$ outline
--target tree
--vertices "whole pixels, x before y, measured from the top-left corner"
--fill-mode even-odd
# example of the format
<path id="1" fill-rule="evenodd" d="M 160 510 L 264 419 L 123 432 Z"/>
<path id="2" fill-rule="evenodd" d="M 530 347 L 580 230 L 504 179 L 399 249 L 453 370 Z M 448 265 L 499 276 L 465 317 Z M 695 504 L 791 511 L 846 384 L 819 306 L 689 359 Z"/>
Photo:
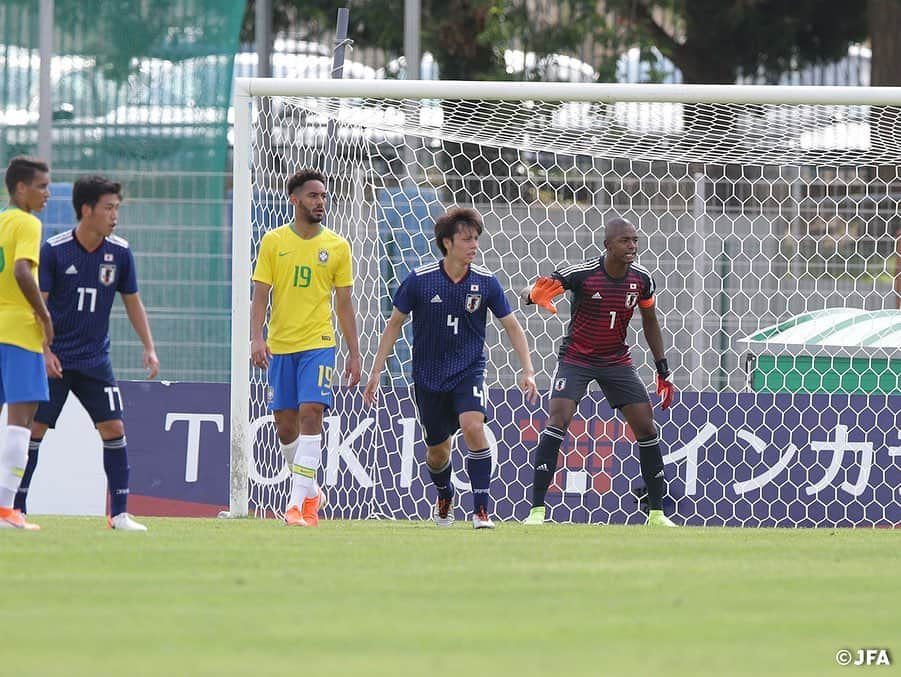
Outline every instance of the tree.
<path id="1" fill-rule="evenodd" d="M 761 74 L 774 81 L 780 74 L 811 64 L 834 61 L 846 55 L 849 44 L 866 38 L 866 14 L 857 3 L 840 0 L 796 0 L 790 3 L 778 0 L 609 0 L 608 5 L 619 12 L 622 22 L 630 31 L 635 42 L 654 45 L 681 69 L 685 83 L 733 84 L 738 76 Z M 665 26 L 660 16 L 673 17 L 672 26 Z"/>
<path id="2" fill-rule="evenodd" d="M 504 62 L 504 49 L 517 42 L 540 57 L 557 52 L 571 53 L 574 46 L 589 40 L 595 41 L 608 39 L 609 27 L 596 10 L 596 0 L 559 0 L 555 12 L 538 14 L 529 0 L 421 0 L 422 49 L 433 54 L 443 80 L 509 79 Z M 400 56 L 403 50 L 403 30 L 404 0 L 348 0 L 343 4 L 350 9 L 349 36 L 359 45 L 380 47 L 390 56 Z M 313 36 L 332 31 L 336 16 L 334 0 L 273 0 L 273 33 L 303 25 L 306 35 Z M 254 38 L 255 0 L 249 0 L 241 33 L 243 42 L 252 42 Z"/>

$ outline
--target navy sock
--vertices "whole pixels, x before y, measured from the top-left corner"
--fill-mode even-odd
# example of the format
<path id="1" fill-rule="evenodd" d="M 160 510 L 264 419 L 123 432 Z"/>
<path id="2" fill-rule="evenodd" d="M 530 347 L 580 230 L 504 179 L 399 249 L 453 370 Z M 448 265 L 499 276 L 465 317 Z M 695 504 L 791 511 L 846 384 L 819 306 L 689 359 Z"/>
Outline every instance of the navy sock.
<path id="1" fill-rule="evenodd" d="M 565 435 L 565 431 L 548 425 L 541 434 L 535 458 L 533 481 L 533 494 L 532 507 L 539 507 L 544 506 L 547 492 L 553 480 L 556 471 L 559 451 Z"/>
<path id="2" fill-rule="evenodd" d="M 659 442 L 659 438 L 656 434 L 653 438 L 638 440 L 640 465 L 642 477 L 645 481 L 648 493 L 649 510 L 661 510 L 665 488 L 665 481 L 664 466 Z"/>
<path id="3" fill-rule="evenodd" d="M 487 513 L 491 510 L 490 483 L 492 467 L 492 461 L 490 449 L 486 449 L 470 451 L 467 455 L 466 462 L 473 495 L 473 510 L 476 514 L 482 507 Z"/>
<path id="4" fill-rule="evenodd" d="M 436 470 L 427 465 L 431 479 L 437 490 L 439 498 L 446 499 L 452 499 L 454 492 L 451 480 L 452 466 L 449 459 L 443 468 Z"/>
<path id="5" fill-rule="evenodd" d="M 32 438 L 29 443 L 28 452 L 28 458 L 20 484 L 14 499 L 14 508 L 21 511 L 23 514 L 27 514 L 27 496 L 36 467 L 38 460 L 38 455 L 39 449 L 42 439 L 38 439 Z"/>
<path id="6" fill-rule="evenodd" d="M 127 502 L 129 491 L 129 468 L 125 436 L 103 441 L 103 465 L 107 477 L 110 500 L 110 515 L 114 516 L 123 512 L 127 512 Z"/>

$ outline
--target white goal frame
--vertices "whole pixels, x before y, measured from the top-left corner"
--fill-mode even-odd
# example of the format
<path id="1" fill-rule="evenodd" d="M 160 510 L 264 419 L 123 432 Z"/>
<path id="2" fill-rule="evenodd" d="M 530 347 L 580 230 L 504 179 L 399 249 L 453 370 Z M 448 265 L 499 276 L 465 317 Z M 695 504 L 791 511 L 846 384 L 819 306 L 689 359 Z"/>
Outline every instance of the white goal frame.
<path id="1" fill-rule="evenodd" d="M 248 515 L 248 467 L 250 383 L 247 378 L 250 356 L 251 257 L 250 252 L 252 194 L 251 174 L 253 126 L 251 116 L 251 98 L 263 96 L 317 97 L 370 97 L 403 99 L 514 100 L 570 102 L 646 102 L 712 104 L 761 104 L 901 106 L 901 88 L 881 87 L 863 88 L 853 87 L 702 85 L 600 84 L 369 80 L 299 80 L 237 77 L 234 82 L 235 117 L 234 124 L 232 242 L 232 304 L 230 420 L 230 479 L 229 516 L 240 517 Z M 373 356 L 363 355 L 364 381 Z"/>

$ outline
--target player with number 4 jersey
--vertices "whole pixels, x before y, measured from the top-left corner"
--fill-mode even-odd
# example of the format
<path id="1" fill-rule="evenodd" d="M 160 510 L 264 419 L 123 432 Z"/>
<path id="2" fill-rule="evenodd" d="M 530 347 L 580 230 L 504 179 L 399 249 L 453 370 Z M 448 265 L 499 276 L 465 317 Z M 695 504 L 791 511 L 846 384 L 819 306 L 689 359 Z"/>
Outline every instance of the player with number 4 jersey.
<path id="1" fill-rule="evenodd" d="M 262 239 L 253 276 L 254 287 L 251 314 L 251 359 L 256 367 L 268 370 L 269 410 L 273 412 L 282 453 L 291 472 L 291 492 L 285 512 L 285 523 L 290 526 L 317 527 L 324 495 L 315 478 L 321 462 L 321 435 L 324 410 L 332 407 L 336 345 L 332 321 L 332 292 L 335 298 L 335 311 L 349 354 L 344 374 L 350 387 L 359 384 L 361 366 L 355 314 L 351 296 L 353 281 L 351 251 L 348 241 L 323 225 L 327 197 L 326 177 L 316 170 L 301 170 L 288 180 L 287 192 L 294 209 L 294 221 L 266 233 Z M 266 337 L 264 330 L 271 295 L 272 308 Z"/>
<path id="2" fill-rule="evenodd" d="M 487 270 L 472 263 L 478 251 L 478 238 L 484 228 L 476 210 L 456 208 L 449 211 L 435 222 L 435 240 L 445 258 L 424 265 L 411 272 L 398 289 L 394 298 L 394 309 L 381 338 L 372 373 L 364 392 L 364 401 L 373 404 L 382 370 L 408 315 L 413 314 L 412 372 L 417 413 L 425 432 L 428 470 L 439 495 L 431 516 L 438 526 L 449 526 L 454 522 L 450 436 L 459 428 L 468 447 L 467 468 L 473 492 L 473 528 L 493 528 L 489 488 L 492 466 L 492 458 L 484 428 L 486 417 L 485 363 L 484 346 L 488 311 L 498 318 L 507 333 L 523 368 L 519 384 L 531 403 L 537 399 L 534 373 L 523 330 L 515 317 L 496 277 Z"/>
<path id="3" fill-rule="evenodd" d="M 129 319 L 144 346 L 143 363 L 150 379 L 158 375 L 159 365 L 146 313 L 138 292 L 134 257 L 126 240 L 114 234 L 122 198 L 121 184 L 98 175 L 80 177 L 73 186 L 73 204 L 78 224 L 74 229 L 49 238 L 42 247 L 39 273 L 40 287 L 53 319 L 55 338 L 44 356 L 50 388 L 50 400 L 39 405 L 31 431 L 28 464 L 16 500 L 17 507 L 26 513 L 28 491 L 38 461 L 40 445 L 48 429 L 54 427 L 70 392 L 76 396 L 87 411 L 99 433 L 103 444 L 103 464 L 108 483 L 110 513 L 107 525 L 116 530 L 145 531 L 146 527 L 134 521 L 127 511 L 130 469 L 127 454 L 122 398 L 109 357 L 109 320 L 116 294 L 120 293 Z"/>

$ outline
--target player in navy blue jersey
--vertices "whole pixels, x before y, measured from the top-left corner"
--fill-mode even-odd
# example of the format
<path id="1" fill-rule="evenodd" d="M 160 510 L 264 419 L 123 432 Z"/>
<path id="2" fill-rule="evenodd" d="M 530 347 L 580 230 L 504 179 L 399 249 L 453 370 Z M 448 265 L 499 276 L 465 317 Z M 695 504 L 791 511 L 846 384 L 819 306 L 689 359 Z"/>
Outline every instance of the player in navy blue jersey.
<path id="1" fill-rule="evenodd" d="M 54 427 L 69 393 L 74 393 L 90 415 L 103 441 L 103 464 L 107 477 L 110 502 L 109 527 L 120 530 L 145 531 L 146 527 L 133 520 L 127 511 L 129 472 L 121 395 L 109 359 L 109 319 L 115 295 L 120 292 L 129 319 L 144 346 L 143 363 L 151 379 L 158 375 L 159 365 L 147 316 L 138 292 L 134 258 L 126 240 L 113 234 L 121 202 L 121 185 L 101 176 L 83 176 L 73 185 L 73 203 L 78 223 L 74 229 L 49 238 L 41 248 L 39 273 L 40 289 L 48 305 L 56 336 L 45 354 L 45 364 L 50 386 L 50 401 L 40 404 L 32 425 L 28 462 L 16 500 L 16 507 L 25 513 L 27 494 L 38 459 L 39 446 L 48 428 Z"/>
<path id="2" fill-rule="evenodd" d="M 444 258 L 421 266 L 408 275 L 395 294 L 393 311 L 381 338 L 371 375 L 364 391 L 364 401 L 374 403 L 382 370 L 409 314 L 413 314 L 412 373 L 416 406 L 428 450 L 426 462 L 438 495 L 432 516 L 437 526 L 450 526 L 454 521 L 450 438 L 460 428 L 467 447 L 467 468 L 473 493 L 473 528 L 493 528 L 489 490 L 492 460 L 484 426 L 486 420 L 485 357 L 485 332 L 488 310 L 499 319 L 521 364 L 520 387 L 533 404 L 538 395 L 525 335 L 510 306 L 496 277 L 489 271 L 472 263 L 478 251 L 478 239 L 483 229 L 481 218 L 474 209 L 453 208 L 435 223 L 435 241 Z"/>
<path id="3" fill-rule="evenodd" d="M 674 392 L 664 351 L 662 334 L 655 310 L 655 284 L 649 272 L 635 263 L 638 240 L 636 228 L 625 219 L 615 218 L 606 225 L 603 256 L 558 269 L 549 277 L 542 277 L 531 287 L 521 291 L 525 303 L 535 303 L 556 314 L 553 299 L 568 290 L 572 292 L 571 322 L 558 354 L 558 368 L 552 383 L 549 418 L 540 438 L 534 461 L 533 502 L 526 524 L 543 524 L 546 516 L 545 497 L 556 471 L 559 449 L 580 401 L 592 380 L 598 383 L 611 407 L 620 409 L 637 439 L 642 477 L 646 484 L 650 509 L 648 524 L 654 526 L 675 526 L 662 512 L 662 502 L 665 491 L 665 477 L 659 439 L 648 394 L 633 365 L 626 339 L 628 325 L 636 306 L 640 309 L 645 338 L 654 357 L 657 371 L 657 390 L 664 410 L 670 405 Z"/>

